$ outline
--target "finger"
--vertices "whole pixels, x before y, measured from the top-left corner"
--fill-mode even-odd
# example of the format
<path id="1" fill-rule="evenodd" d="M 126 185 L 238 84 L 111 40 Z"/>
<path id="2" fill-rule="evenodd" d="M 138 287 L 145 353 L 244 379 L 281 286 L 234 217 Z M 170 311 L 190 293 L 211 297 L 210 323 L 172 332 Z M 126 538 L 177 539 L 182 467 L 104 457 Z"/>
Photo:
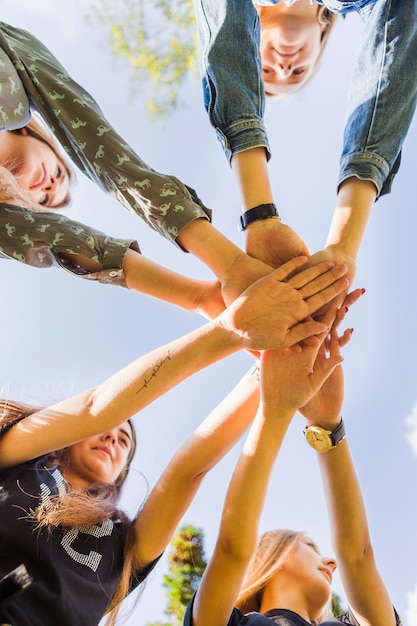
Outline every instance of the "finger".
<path id="1" fill-rule="evenodd" d="M 340 313 L 340 309 L 334 304 L 330 303 L 323 312 L 322 312 L 320 316 L 314 315 L 313 318 L 315 321 L 319 321 L 325 324 L 330 328 L 334 327 L 335 320 L 336 320 Z M 343 313 L 346 315 L 346 312 Z"/>
<path id="2" fill-rule="evenodd" d="M 349 278 L 343 277 L 337 280 L 311 297 L 304 298 L 308 308 L 308 314 L 311 315 L 318 310 L 324 305 L 329 303 L 340 294 L 345 291 L 346 291 L 349 285 Z"/>
<path id="3" fill-rule="evenodd" d="M 317 264 L 311 267 L 308 267 L 303 270 L 299 271 L 288 279 L 287 281 L 292 287 L 296 289 L 300 289 L 312 281 L 313 281 L 335 267 L 335 263 L 328 261 Z"/>
<path id="4" fill-rule="evenodd" d="M 343 306 L 348 308 L 350 307 L 357 302 L 360 297 L 365 293 L 365 289 L 361 288 L 358 288 L 347 294 L 345 299 L 343 303 Z"/>
<path id="5" fill-rule="evenodd" d="M 350 340 L 354 331 L 353 327 L 348 329 L 346 329 L 343 334 L 339 339 L 339 343 L 340 347 L 344 347 Z"/>
<path id="6" fill-rule="evenodd" d="M 273 273 L 274 278 L 279 281 L 283 281 L 287 279 L 294 271 L 305 265 L 309 258 L 305 256 L 300 256 L 294 258 L 287 262 L 282 265 L 276 270 Z"/>
<path id="7" fill-rule="evenodd" d="M 348 268 L 346 264 L 341 264 L 325 271 L 321 271 L 319 275 L 305 283 L 304 285 L 297 288 L 301 296 L 305 299 L 319 292 L 346 274 L 347 274 Z M 303 274 L 310 272 L 310 268 L 301 273 Z M 288 281 L 288 282 L 294 287 L 293 281 Z M 311 270 L 319 269 L 319 265 Z"/>
<path id="8" fill-rule="evenodd" d="M 283 343 L 282 347 L 290 347 L 301 342 L 306 341 L 309 337 L 316 336 L 320 337 L 324 332 L 325 336 L 329 331 L 329 327 L 321 322 L 317 322 L 311 319 L 307 320 L 307 321 L 297 324 L 290 329 Z"/>

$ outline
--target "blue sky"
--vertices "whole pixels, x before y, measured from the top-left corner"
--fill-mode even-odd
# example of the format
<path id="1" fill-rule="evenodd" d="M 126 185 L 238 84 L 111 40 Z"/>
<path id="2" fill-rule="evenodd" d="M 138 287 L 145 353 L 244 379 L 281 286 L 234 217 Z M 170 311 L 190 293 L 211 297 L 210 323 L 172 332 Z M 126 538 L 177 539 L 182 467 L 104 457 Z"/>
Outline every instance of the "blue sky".
<path id="1" fill-rule="evenodd" d="M 374 208 L 359 257 L 356 285 L 367 289 L 364 297 L 349 313 L 347 324 L 355 328 L 353 340 L 345 350 L 346 400 L 343 414 L 364 493 L 377 562 L 405 626 L 417 626 L 417 501 L 414 495 L 417 473 L 417 387 L 416 382 L 417 314 L 415 256 L 417 222 L 415 203 L 416 126 L 414 122 L 404 147 L 403 163 L 391 195 L 378 201 Z M 0 264 L 2 291 L 2 352 L 0 379 L 3 394 L 28 402 L 49 403 L 95 385 L 139 355 L 204 323 L 202 318 L 120 288 L 89 283 L 57 269 L 39 270 L 4 260 Z M 2 0 L 2 20 L 30 30 L 47 44 L 71 74 L 95 96 L 111 122 L 153 168 L 175 175 L 196 189 L 206 204 L 214 210 L 214 224 L 241 247 L 244 242 L 236 227 L 240 210 L 239 197 L 232 174 L 206 118 L 198 81 L 190 82 L 182 94 L 187 108 L 173 115 L 164 129 L 148 120 L 140 97 L 128 103 L 129 73 L 111 58 L 103 32 L 83 21 L 87 1 L 77 0 L 69 2 Z M 333 210 L 348 77 L 361 24 L 355 15 L 336 25 L 317 78 L 299 95 L 268 106 L 266 116 L 273 153 L 270 169 L 280 215 L 303 237 L 313 251 L 323 247 Z M 132 515 L 146 495 L 146 481 L 152 485 L 176 448 L 250 367 L 249 356 L 240 353 L 191 378 L 136 417 L 140 444 L 123 503 Z M 325 554 L 332 554 L 325 508 L 315 457 L 303 441 L 301 418 L 293 422 L 272 480 L 260 530 L 285 526 L 307 530 Z M 137 237 L 145 256 L 190 276 L 210 278 L 209 271 L 190 255 L 183 254 L 110 199 L 80 174 L 68 215 L 118 237 Z M 208 556 L 214 542 L 226 487 L 239 451 L 238 445 L 207 479 L 183 521 L 204 527 Z M 139 626 L 164 618 L 165 596 L 161 584 L 166 565 L 164 558 L 152 575 L 141 601 L 125 624 Z M 337 575 L 334 590 L 344 597 Z"/>

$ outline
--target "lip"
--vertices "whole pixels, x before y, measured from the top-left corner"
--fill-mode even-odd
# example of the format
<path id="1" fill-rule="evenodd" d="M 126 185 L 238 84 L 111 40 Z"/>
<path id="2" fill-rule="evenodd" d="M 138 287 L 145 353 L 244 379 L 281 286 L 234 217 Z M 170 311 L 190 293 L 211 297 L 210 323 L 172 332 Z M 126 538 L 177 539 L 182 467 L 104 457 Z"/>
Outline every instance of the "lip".
<path id="1" fill-rule="evenodd" d="M 289 53 L 285 53 L 281 51 L 278 50 L 277 52 L 280 57 L 285 58 L 291 58 L 295 56 L 296 56 L 297 52 Z"/>
<path id="2" fill-rule="evenodd" d="M 111 458 L 111 453 L 110 448 L 109 448 L 106 446 L 97 446 L 95 449 L 103 453 Z"/>
<path id="3" fill-rule="evenodd" d="M 320 570 L 325 574 L 326 578 L 328 578 L 329 582 L 332 583 L 332 575 L 331 571 L 326 568 L 324 568 Z"/>

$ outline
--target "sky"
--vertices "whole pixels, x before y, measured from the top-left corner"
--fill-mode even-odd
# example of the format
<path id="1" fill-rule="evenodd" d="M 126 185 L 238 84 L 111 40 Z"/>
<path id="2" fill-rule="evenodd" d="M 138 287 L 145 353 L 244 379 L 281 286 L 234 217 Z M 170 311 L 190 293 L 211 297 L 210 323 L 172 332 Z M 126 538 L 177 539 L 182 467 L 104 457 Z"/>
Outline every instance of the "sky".
<path id="1" fill-rule="evenodd" d="M 417 626 L 417 500 L 414 495 L 417 475 L 417 408 L 416 359 L 417 337 L 416 260 L 415 166 L 417 162 L 417 127 L 414 121 L 404 145 L 402 165 L 390 195 L 376 202 L 361 248 L 355 285 L 367 289 L 363 297 L 349 312 L 347 324 L 356 330 L 344 353 L 346 396 L 343 415 L 363 491 L 377 564 L 405 626 Z M 56 269 L 40 270 L 4 259 L 0 264 L 2 326 L 0 380 L 3 396 L 46 405 L 94 386 L 138 356 L 205 323 L 201 317 L 119 287 L 92 283 Z M 154 169 L 176 176 L 197 190 L 202 200 L 214 210 L 214 225 L 243 248 L 243 236 L 237 229 L 240 201 L 235 181 L 205 113 L 198 79 L 188 81 L 183 93 L 184 107 L 170 117 L 165 127 L 148 120 L 141 95 L 129 101 L 129 71 L 112 58 L 101 25 L 84 21 L 89 4 L 86 0 L 60 1 L 2 0 L 2 21 L 30 30 L 48 46 L 75 79 L 96 98 L 113 126 Z M 360 28 L 359 18 L 351 16 L 338 22 L 329 43 L 318 75 L 300 94 L 267 105 L 266 118 L 273 155 L 269 166 L 276 200 L 283 221 L 291 225 L 314 251 L 323 247 L 334 206 L 345 98 Z M 241 352 L 207 369 L 165 395 L 135 418 L 139 440 L 138 450 L 121 505 L 133 516 L 173 453 L 252 365 L 249 356 Z M 277 461 L 261 523 L 261 531 L 279 527 L 306 529 L 325 554 L 332 554 L 328 521 L 315 457 L 304 441 L 302 419 L 296 417 Z M 137 238 L 144 255 L 174 270 L 200 279 L 211 279 L 210 271 L 189 254 L 182 253 L 105 195 L 80 173 L 67 215 L 117 237 Z M 204 528 L 207 557 L 214 545 L 225 492 L 240 448 L 238 444 L 207 478 L 183 521 Z M 164 619 L 165 592 L 161 585 L 167 562 L 163 557 L 150 578 L 141 600 L 123 623 L 138 626 Z M 338 575 L 333 590 L 345 599 Z"/>

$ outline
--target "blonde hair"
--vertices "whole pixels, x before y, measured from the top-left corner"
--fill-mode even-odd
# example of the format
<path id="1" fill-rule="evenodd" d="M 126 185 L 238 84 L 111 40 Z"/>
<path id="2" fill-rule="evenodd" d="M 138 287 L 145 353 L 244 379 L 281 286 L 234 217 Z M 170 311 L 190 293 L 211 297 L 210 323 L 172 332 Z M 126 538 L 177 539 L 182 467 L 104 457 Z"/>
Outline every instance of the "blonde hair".
<path id="1" fill-rule="evenodd" d="M 274 530 L 265 532 L 259 539 L 255 553 L 251 560 L 241 589 L 237 599 L 236 605 L 242 612 L 246 613 L 255 611 L 259 613 L 264 588 L 269 581 L 282 566 L 287 556 L 299 541 L 305 536 L 305 532 L 299 532 L 285 529 L 283 530 Z"/>
<path id="2" fill-rule="evenodd" d="M 29 195 L 18 185 L 18 180 L 10 170 L 4 166 L 0 166 L 0 203 L 11 204 L 23 208 L 31 209 L 33 205 Z"/>
<path id="3" fill-rule="evenodd" d="M 140 568 L 140 564 L 136 561 L 134 546 L 135 539 L 133 523 L 124 512 L 117 508 L 117 503 L 120 496 L 121 489 L 127 477 L 131 461 L 134 455 L 136 447 L 136 433 L 130 421 L 132 432 L 132 445 L 126 465 L 114 484 L 95 484 L 84 490 L 69 491 L 63 496 L 53 496 L 48 505 L 41 503 L 33 512 L 32 517 L 39 531 L 44 530 L 50 532 L 56 527 L 70 528 L 82 525 L 92 525 L 99 524 L 108 519 L 119 522 L 123 531 L 124 539 L 123 569 L 117 586 L 107 609 L 108 618 L 107 625 L 111 626 L 115 625 L 120 604 L 129 593 L 132 577 Z M 0 434 L 21 420 L 39 411 L 42 407 L 29 405 L 7 399 L 0 398 Z M 68 448 L 51 452 L 46 460 L 62 472 L 68 465 L 69 461 Z"/>
<path id="4" fill-rule="evenodd" d="M 43 121 L 40 116 L 33 112 L 30 122 L 25 126 L 23 128 L 14 130 L 9 132 L 20 135 L 28 135 L 48 145 L 58 159 L 62 162 L 69 180 L 70 184 L 75 180 L 75 172 L 69 164 L 66 156 L 62 150 L 60 145 L 56 138 Z M 62 201 L 55 208 L 62 208 L 68 206 L 71 200 L 71 196 L 69 192 Z M 14 165 L 6 162 L 2 164 L 14 174 Z"/>
<path id="5" fill-rule="evenodd" d="M 249 564 L 247 572 L 237 599 L 236 605 L 243 613 L 260 612 L 263 594 L 266 585 L 282 567 L 288 555 L 294 548 L 306 535 L 306 531 L 297 531 L 285 529 L 280 529 L 265 532 L 259 539 L 256 550 Z M 313 621 L 312 624 L 319 624 L 326 619 L 332 616 L 332 603 L 331 597 L 323 613 L 317 621 Z"/>

